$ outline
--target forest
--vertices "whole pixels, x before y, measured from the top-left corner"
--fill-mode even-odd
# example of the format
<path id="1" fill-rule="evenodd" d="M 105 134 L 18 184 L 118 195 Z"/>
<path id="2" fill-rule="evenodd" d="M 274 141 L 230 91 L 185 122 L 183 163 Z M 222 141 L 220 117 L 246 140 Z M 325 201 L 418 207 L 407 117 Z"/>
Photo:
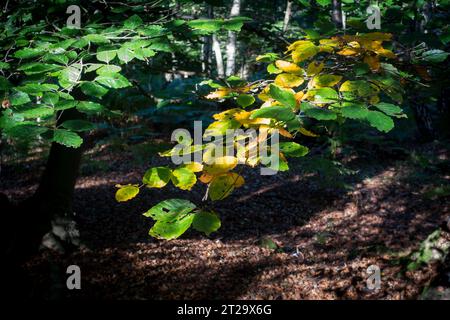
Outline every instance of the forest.
<path id="1" fill-rule="evenodd" d="M 3 288 L 11 299 L 48 301 L 77 300 L 450 300 L 450 90 L 448 74 L 450 49 L 450 0 L 253 0 L 4 0 L 0 6 L 0 197 Z M 212 313 L 211 308 L 185 305 L 178 314 Z M 270 306 L 243 306 L 242 312 L 269 313 Z"/>

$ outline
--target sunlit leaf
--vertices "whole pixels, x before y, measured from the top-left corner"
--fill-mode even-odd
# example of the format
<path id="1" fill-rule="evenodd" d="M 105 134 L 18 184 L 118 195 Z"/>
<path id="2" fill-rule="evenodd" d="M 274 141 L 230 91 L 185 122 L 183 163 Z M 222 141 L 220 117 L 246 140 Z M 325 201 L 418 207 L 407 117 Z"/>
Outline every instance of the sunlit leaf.
<path id="1" fill-rule="evenodd" d="M 281 87 L 290 88 L 299 86 L 304 82 L 304 78 L 297 76 L 293 74 L 283 73 L 284 74 L 279 74 L 275 79 L 274 83 L 277 85 Z"/>
<path id="2" fill-rule="evenodd" d="M 165 186 L 169 181 L 172 175 L 172 171 L 169 168 L 165 167 L 155 167 L 146 171 L 142 180 L 142 181 L 147 187 L 154 188 L 161 188 Z"/>
<path id="3" fill-rule="evenodd" d="M 174 170 L 172 172 L 171 180 L 175 186 L 183 190 L 190 190 L 195 184 L 197 180 L 196 175 L 190 170 L 186 168 L 181 167 Z"/>
<path id="4" fill-rule="evenodd" d="M 115 197 L 116 201 L 120 202 L 124 202 L 132 199 L 138 195 L 140 189 L 135 185 L 128 185 L 120 188 L 116 191 Z"/>

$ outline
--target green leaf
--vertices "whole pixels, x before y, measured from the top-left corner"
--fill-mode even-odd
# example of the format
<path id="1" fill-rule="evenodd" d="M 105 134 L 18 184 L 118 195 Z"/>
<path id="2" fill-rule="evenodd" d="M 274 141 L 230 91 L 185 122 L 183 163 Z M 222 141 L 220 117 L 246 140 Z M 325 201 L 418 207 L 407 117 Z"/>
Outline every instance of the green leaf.
<path id="1" fill-rule="evenodd" d="M 32 123 L 21 123 L 19 124 L 14 126 L 6 130 L 6 134 L 12 137 L 13 137 L 21 139 L 28 139 L 31 137 L 36 137 L 44 133 L 48 130 L 47 128 L 31 124 Z"/>
<path id="2" fill-rule="evenodd" d="M 337 93 L 334 89 L 327 87 L 323 88 L 321 88 L 309 90 L 308 94 L 314 95 L 314 102 L 319 103 L 332 103 L 337 101 L 338 99 L 338 95 Z"/>
<path id="3" fill-rule="evenodd" d="M 148 58 L 153 56 L 157 53 L 156 52 L 149 48 L 138 48 L 134 50 L 135 57 L 140 60 L 145 61 L 147 57 Z"/>
<path id="4" fill-rule="evenodd" d="M 104 108 L 101 104 L 89 101 L 80 101 L 76 107 L 78 111 L 83 112 L 81 113 L 91 114 L 98 113 L 104 110 Z"/>
<path id="5" fill-rule="evenodd" d="M 221 200 L 227 197 L 234 189 L 235 182 L 236 182 L 232 175 L 226 174 L 221 174 L 223 175 L 216 176 L 211 182 L 209 186 L 208 193 L 211 200 L 214 201 Z"/>
<path id="6" fill-rule="evenodd" d="M 30 75 L 48 72 L 60 68 L 60 66 L 51 64 L 39 63 L 27 63 L 29 64 L 24 64 L 20 66 L 17 70 L 24 71 L 25 75 Z"/>
<path id="7" fill-rule="evenodd" d="M 172 171 L 169 168 L 165 167 L 156 167 L 150 169 L 146 171 L 142 180 L 142 181 L 147 187 L 154 188 L 161 188 L 165 186 L 169 181 L 172 175 Z"/>
<path id="8" fill-rule="evenodd" d="M 56 129 L 54 132 L 53 141 L 63 145 L 67 147 L 77 148 L 81 146 L 83 140 L 77 133 L 63 129 Z"/>
<path id="9" fill-rule="evenodd" d="M 170 200 L 165 200 L 154 206 L 147 211 L 143 215 L 159 221 L 164 221 L 169 222 L 173 220 L 178 216 L 188 214 L 192 212 L 196 207 L 196 205 L 187 200 L 181 199 L 168 199 Z"/>
<path id="10" fill-rule="evenodd" d="M 322 74 L 314 77 L 313 80 L 315 86 L 324 87 L 330 87 L 336 85 L 342 78 L 342 76 L 335 75 L 329 74 Z"/>
<path id="11" fill-rule="evenodd" d="M 70 100 L 61 100 L 55 105 L 54 109 L 57 110 L 57 111 L 70 109 L 75 107 L 78 105 L 78 101 Z"/>
<path id="12" fill-rule="evenodd" d="M 178 238 L 180 236 L 190 227 L 192 223 L 194 218 L 194 214 L 187 214 L 181 217 L 181 215 L 172 221 L 168 222 L 158 220 L 149 231 L 149 235 L 157 238 L 169 240 Z"/>
<path id="13" fill-rule="evenodd" d="M 113 60 L 116 56 L 117 54 L 117 50 L 106 50 L 108 51 L 103 51 L 99 52 L 96 54 L 97 60 L 107 63 L 108 63 Z"/>
<path id="14" fill-rule="evenodd" d="M 245 21 L 246 22 L 253 20 L 247 17 L 234 17 L 232 18 L 224 21 L 223 24 L 223 28 L 227 30 L 232 31 L 239 32 L 241 29 Z"/>
<path id="15" fill-rule="evenodd" d="M 380 112 L 376 111 L 368 111 L 367 117 L 366 118 L 371 126 L 374 127 L 380 131 L 387 132 L 389 132 L 394 127 L 394 123 L 392 119 L 384 114 Z"/>
<path id="16" fill-rule="evenodd" d="M 54 111 L 54 109 L 49 107 L 37 107 L 22 111 L 21 112 L 22 116 L 27 119 L 35 118 L 39 118 L 48 116 L 53 115 Z"/>
<path id="17" fill-rule="evenodd" d="M 423 53 L 420 58 L 428 62 L 434 63 L 438 63 L 442 62 L 447 59 L 447 58 L 450 54 L 450 53 L 446 52 L 442 50 L 436 49 L 432 49 L 434 50 L 430 50 Z"/>
<path id="18" fill-rule="evenodd" d="M 276 64 L 270 63 L 267 67 L 267 71 L 271 74 L 279 74 L 283 72 L 283 71 L 279 69 L 274 65 Z"/>
<path id="19" fill-rule="evenodd" d="M 16 58 L 23 59 L 27 59 L 36 57 L 44 54 L 46 52 L 42 49 L 30 48 L 23 48 L 25 49 L 21 49 L 15 52 L 14 57 Z"/>
<path id="20" fill-rule="evenodd" d="M 89 96 L 94 96 L 100 98 L 107 94 L 109 90 L 106 88 L 95 82 L 83 82 L 80 87 L 83 93 Z"/>
<path id="21" fill-rule="evenodd" d="M 275 60 L 279 59 L 279 55 L 275 53 L 265 53 L 267 54 L 260 55 L 256 57 L 256 61 L 261 62 L 269 63 L 272 62 L 277 61 Z"/>
<path id="22" fill-rule="evenodd" d="M 95 78 L 95 81 L 109 88 L 119 89 L 120 88 L 124 88 L 132 85 L 131 84 L 125 77 L 120 74 L 116 73 L 113 74 L 103 75 L 101 75 Z"/>
<path id="23" fill-rule="evenodd" d="M 278 249 L 278 245 L 270 238 L 269 237 L 265 237 L 260 240 L 259 245 L 260 246 L 267 249 L 274 250 Z"/>
<path id="24" fill-rule="evenodd" d="M 335 120 L 337 117 L 336 113 L 325 108 L 321 107 L 316 107 L 309 103 L 305 102 L 304 101 L 301 105 L 301 110 L 309 117 L 319 120 Z"/>
<path id="25" fill-rule="evenodd" d="M 195 213 L 192 225 L 195 230 L 205 233 L 208 236 L 212 233 L 218 230 L 221 226 L 221 222 L 219 218 L 215 213 L 203 211 L 202 211 Z"/>
<path id="26" fill-rule="evenodd" d="M 398 116 L 398 115 L 403 113 L 403 111 L 399 106 L 388 103 L 382 102 L 379 103 L 374 106 L 386 114 L 392 116 Z"/>
<path id="27" fill-rule="evenodd" d="M 28 83 L 22 86 L 18 87 L 17 86 L 17 90 L 33 95 L 42 95 L 42 93 L 50 91 L 54 91 L 58 89 L 57 85 L 50 84 L 44 83 L 46 84 L 32 83 Z"/>
<path id="28" fill-rule="evenodd" d="M 9 98 L 11 105 L 16 106 L 22 105 L 31 101 L 27 93 L 20 91 L 14 91 L 14 93 L 13 94 L 9 96 Z"/>
<path id="29" fill-rule="evenodd" d="M 222 24 L 219 20 L 209 19 L 195 19 L 197 20 L 192 20 L 187 23 L 190 28 L 210 32 L 215 32 L 221 29 Z"/>
<path id="30" fill-rule="evenodd" d="M 101 44 L 108 43 L 109 41 L 105 36 L 98 34 L 90 34 L 83 37 L 84 39 L 89 41 L 90 42 L 97 44 Z"/>
<path id="31" fill-rule="evenodd" d="M 10 64 L 2 61 L 0 61 L 0 70 L 5 70 L 10 69 Z"/>
<path id="32" fill-rule="evenodd" d="M 183 190 L 191 190 L 191 189 L 195 184 L 197 180 L 196 175 L 190 170 L 186 168 L 178 168 L 174 170 L 173 170 L 171 178 L 172 181 L 175 186 Z"/>
<path id="33" fill-rule="evenodd" d="M 124 21 L 124 26 L 125 28 L 134 30 L 136 28 L 142 25 L 143 24 L 143 20 L 137 15 L 134 15 Z"/>
<path id="34" fill-rule="evenodd" d="M 135 54 L 133 50 L 132 49 L 125 46 L 122 46 L 117 52 L 119 60 L 123 61 L 123 62 L 127 63 L 132 60 L 135 56 Z"/>
<path id="35" fill-rule="evenodd" d="M 96 127 L 91 122 L 84 120 L 67 120 L 61 124 L 61 126 L 72 131 L 88 131 L 93 129 Z"/>
<path id="36" fill-rule="evenodd" d="M 316 1 L 319 5 L 323 7 L 327 6 L 331 4 L 331 0 L 316 0 Z"/>
<path id="37" fill-rule="evenodd" d="M 82 65 L 79 63 L 75 63 L 61 71 L 58 78 L 60 84 L 63 88 L 68 89 L 74 86 L 80 78 L 81 76 L 82 69 Z"/>
<path id="38" fill-rule="evenodd" d="M 270 85 L 269 93 L 272 97 L 273 98 L 282 104 L 291 108 L 295 108 L 297 103 L 295 96 L 293 93 L 287 90 L 281 88 L 273 84 Z"/>
<path id="39" fill-rule="evenodd" d="M 253 104 L 255 101 L 255 97 L 254 99 L 253 95 L 246 94 L 242 94 L 238 96 L 236 100 L 237 104 L 244 108 L 249 106 Z"/>
<path id="40" fill-rule="evenodd" d="M 50 92 L 45 92 L 42 98 L 42 101 L 45 103 L 53 106 L 57 104 L 59 100 L 60 97 L 59 96 L 57 93 Z"/>
<path id="41" fill-rule="evenodd" d="M 135 197 L 136 197 L 140 190 L 139 187 L 131 185 L 126 185 L 128 186 L 124 186 L 118 189 L 115 195 L 115 197 L 116 201 L 120 202 L 124 202 L 132 199 Z"/>
<path id="42" fill-rule="evenodd" d="M 341 113 L 343 117 L 353 119 L 364 119 L 366 118 L 368 114 L 368 110 L 364 105 L 354 104 L 348 104 L 341 109 Z"/>
<path id="43" fill-rule="evenodd" d="M 254 111 L 250 117 L 250 119 L 263 118 L 272 118 L 281 121 L 289 121 L 294 119 L 295 115 L 290 107 L 278 106 L 272 106 L 270 107 L 262 108 Z"/>
<path id="44" fill-rule="evenodd" d="M 280 150 L 283 154 L 284 154 L 289 157 L 302 157 L 306 155 L 309 151 L 310 150 L 306 147 L 294 142 L 282 142 L 279 144 Z"/>
<path id="45" fill-rule="evenodd" d="M 121 67 L 120 66 L 112 65 L 103 65 L 95 71 L 100 75 L 105 74 L 109 74 L 116 73 L 121 71 Z"/>

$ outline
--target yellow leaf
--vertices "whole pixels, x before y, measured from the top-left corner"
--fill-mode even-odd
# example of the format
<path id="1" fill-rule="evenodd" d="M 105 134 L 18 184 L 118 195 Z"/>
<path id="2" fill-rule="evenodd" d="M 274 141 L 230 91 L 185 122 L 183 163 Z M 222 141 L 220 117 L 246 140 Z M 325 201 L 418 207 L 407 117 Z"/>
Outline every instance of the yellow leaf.
<path id="1" fill-rule="evenodd" d="M 277 128 L 277 129 L 282 136 L 289 138 L 293 138 L 292 134 L 285 129 L 283 128 Z"/>
<path id="2" fill-rule="evenodd" d="M 300 92 L 295 93 L 295 95 L 294 95 L 296 100 L 297 100 L 298 103 L 301 102 L 304 96 L 304 92 L 302 91 L 298 91 Z"/>
<path id="3" fill-rule="evenodd" d="M 313 46 L 315 45 L 311 41 L 303 40 L 298 40 L 288 46 L 288 51 L 296 50 L 298 47 Z"/>
<path id="4" fill-rule="evenodd" d="M 320 51 L 319 47 L 315 46 L 313 43 L 309 42 L 309 43 L 297 46 L 295 50 L 292 53 L 292 59 L 294 63 L 299 63 L 310 58 L 314 56 Z"/>
<path id="5" fill-rule="evenodd" d="M 373 33 L 369 33 L 365 34 L 359 36 L 359 38 L 364 40 L 383 41 L 390 41 L 392 38 L 392 34 L 388 33 L 374 32 Z"/>
<path id="6" fill-rule="evenodd" d="M 318 75 L 313 78 L 312 87 L 318 88 L 325 87 L 330 87 L 336 85 L 342 78 L 342 76 L 336 75 L 326 74 L 322 74 L 324 75 Z"/>
<path id="7" fill-rule="evenodd" d="M 208 183 L 212 180 L 214 176 L 210 174 L 206 173 L 203 173 L 199 178 L 199 180 L 203 183 Z"/>
<path id="8" fill-rule="evenodd" d="M 225 174 L 223 175 L 219 175 L 214 177 L 209 185 L 208 192 L 209 196 L 212 201 L 221 200 L 227 197 L 234 189 L 234 187 L 235 181 L 231 175 Z"/>
<path id="9" fill-rule="evenodd" d="M 193 172 L 199 172 L 203 170 L 203 165 L 201 163 L 195 162 L 191 162 L 189 163 L 185 163 L 183 167 Z"/>
<path id="10" fill-rule="evenodd" d="M 241 109 L 237 108 L 233 108 L 235 109 L 230 109 L 217 114 L 214 114 L 213 117 L 216 120 L 222 120 L 229 119 L 233 118 L 233 115 L 241 111 Z"/>
<path id="11" fill-rule="evenodd" d="M 190 170 L 184 167 L 180 167 L 180 168 L 173 170 L 171 179 L 174 185 L 179 188 L 183 190 L 191 190 L 191 189 L 195 184 L 197 180 L 197 178 L 195 174 Z"/>
<path id="12" fill-rule="evenodd" d="M 334 51 L 333 47 L 325 45 L 319 45 L 318 47 L 320 52 L 334 53 L 332 52 Z"/>
<path id="13" fill-rule="evenodd" d="M 357 49 L 361 48 L 360 42 L 359 44 L 357 41 L 352 41 L 347 44 L 347 45 L 353 48 Z"/>
<path id="14" fill-rule="evenodd" d="M 223 98 L 232 92 L 231 88 L 222 87 L 222 88 L 217 89 L 217 90 L 210 93 L 205 97 L 208 99 L 218 99 Z"/>
<path id="15" fill-rule="evenodd" d="M 210 174 L 215 175 L 222 173 L 228 172 L 236 167 L 238 163 L 238 159 L 236 157 L 232 156 L 222 156 L 224 157 L 220 157 L 213 159 L 212 158 L 212 163 L 204 166 L 204 171 Z"/>
<path id="16" fill-rule="evenodd" d="M 303 78 L 292 74 L 284 73 L 283 74 L 279 74 L 275 79 L 274 83 L 279 86 L 286 88 L 296 87 L 301 85 L 304 81 L 304 79 Z"/>
<path id="17" fill-rule="evenodd" d="M 236 173 L 226 173 L 231 176 L 234 181 L 234 187 L 237 188 L 238 188 L 245 184 L 245 182 L 244 178 L 240 175 Z"/>
<path id="18" fill-rule="evenodd" d="M 337 38 L 334 38 L 330 39 L 320 39 L 319 42 L 322 46 L 323 45 L 331 47 L 335 47 L 339 45 L 339 40 Z"/>
<path id="19" fill-rule="evenodd" d="M 310 76 L 315 75 L 321 72 L 322 71 L 324 67 L 324 63 L 322 62 L 312 61 L 314 62 L 309 63 L 308 67 L 307 68 L 307 75 Z"/>
<path id="20" fill-rule="evenodd" d="M 116 201 L 120 202 L 124 202 L 134 198 L 138 194 L 140 190 L 138 186 L 136 185 L 128 185 L 120 187 L 117 191 L 115 195 L 115 197 Z"/>
<path id="21" fill-rule="evenodd" d="M 235 119 L 240 123 L 244 125 L 249 125 L 266 124 L 270 124 L 270 121 L 272 121 L 268 118 L 263 118 L 249 119 L 250 115 L 251 117 L 252 112 L 243 111 L 239 113 L 238 112 L 235 116 Z"/>
<path id="22" fill-rule="evenodd" d="M 373 105 L 378 104 L 380 101 L 380 99 L 378 95 L 373 95 L 375 96 L 371 96 L 369 100 L 369 103 Z"/>
<path id="23" fill-rule="evenodd" d="M 376 50 L 375 52 L 379 55 L 383 57 L 385 57 L 391 59 L 396 59 L 396 55 L 390 50 L 383 48 Z"/>
<path id="24" fill-rule="evenodd" d="M 366 55 L 363 61 L 369 66 L 372 71 L 378 71 L 380 68 L 380 62 L 377 56 Z"/>
<path id="25" fill-rule="evenodd" d="M 337 54 L 345 56 L 349 56 L 356 55 L 360 53 L 360 51 L 359 49 L 349 48 L 345 48 L 342 50 L 337 52 Z"/>
<path id="26" fill-rule="evenodd" d="M 316 137 L 320 136 L 304 128 L 300 128 L 299 131 L 302 134 L 306 136 L 312 137 Z"/>
<path id="27" fill-rule="evenodd" d="M 275 63 L 276 67 L 281 70 L 285 72 L 299 75 L 303 74 L 303 69 L 296 64 L 287 61 L 281 60 L 277 60 Z"/>

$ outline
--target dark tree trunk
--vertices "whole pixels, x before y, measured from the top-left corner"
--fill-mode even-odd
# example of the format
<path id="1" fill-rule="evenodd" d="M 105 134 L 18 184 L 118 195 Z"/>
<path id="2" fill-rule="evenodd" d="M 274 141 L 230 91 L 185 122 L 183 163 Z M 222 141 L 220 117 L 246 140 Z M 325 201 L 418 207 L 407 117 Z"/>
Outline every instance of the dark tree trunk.
<path id="1" fill-rule="evenodd" d="M 342 18 L 341 1 L 339 0 L 333 0 L 332 3 L 332 20 L 338 29 L 343 27 L 342 22 Z"/>
<path id="2" fill-rule="evenodd" d="M 39 251 L 41 245 L 65 254 L 79 245 L 79 235 L 74 219 L 74 215 L 72 206 L 74 190 L 80 164 L 82 149 L 69 148 L 54 142 L 51 147 L 46 166 L 37 190 L 30 198 L 18 204 L 14 204 L 4 195 L 0 193 L 0 208 L 3 218 L 1 237 L 1 254 L 8 277 L 4 283 L 4 287 L 12 296 L 21 297 L 27 297 L 30 293 L 31 282 L 22 268 L 22 264 Z M 77 111 L 72 109 L 63 111 L 59 118 L 58 123 L 68 120 L 79 119 L 83 116 Z M 75 99 L 82 99 L 78 93 L 74 93 Z"/>

